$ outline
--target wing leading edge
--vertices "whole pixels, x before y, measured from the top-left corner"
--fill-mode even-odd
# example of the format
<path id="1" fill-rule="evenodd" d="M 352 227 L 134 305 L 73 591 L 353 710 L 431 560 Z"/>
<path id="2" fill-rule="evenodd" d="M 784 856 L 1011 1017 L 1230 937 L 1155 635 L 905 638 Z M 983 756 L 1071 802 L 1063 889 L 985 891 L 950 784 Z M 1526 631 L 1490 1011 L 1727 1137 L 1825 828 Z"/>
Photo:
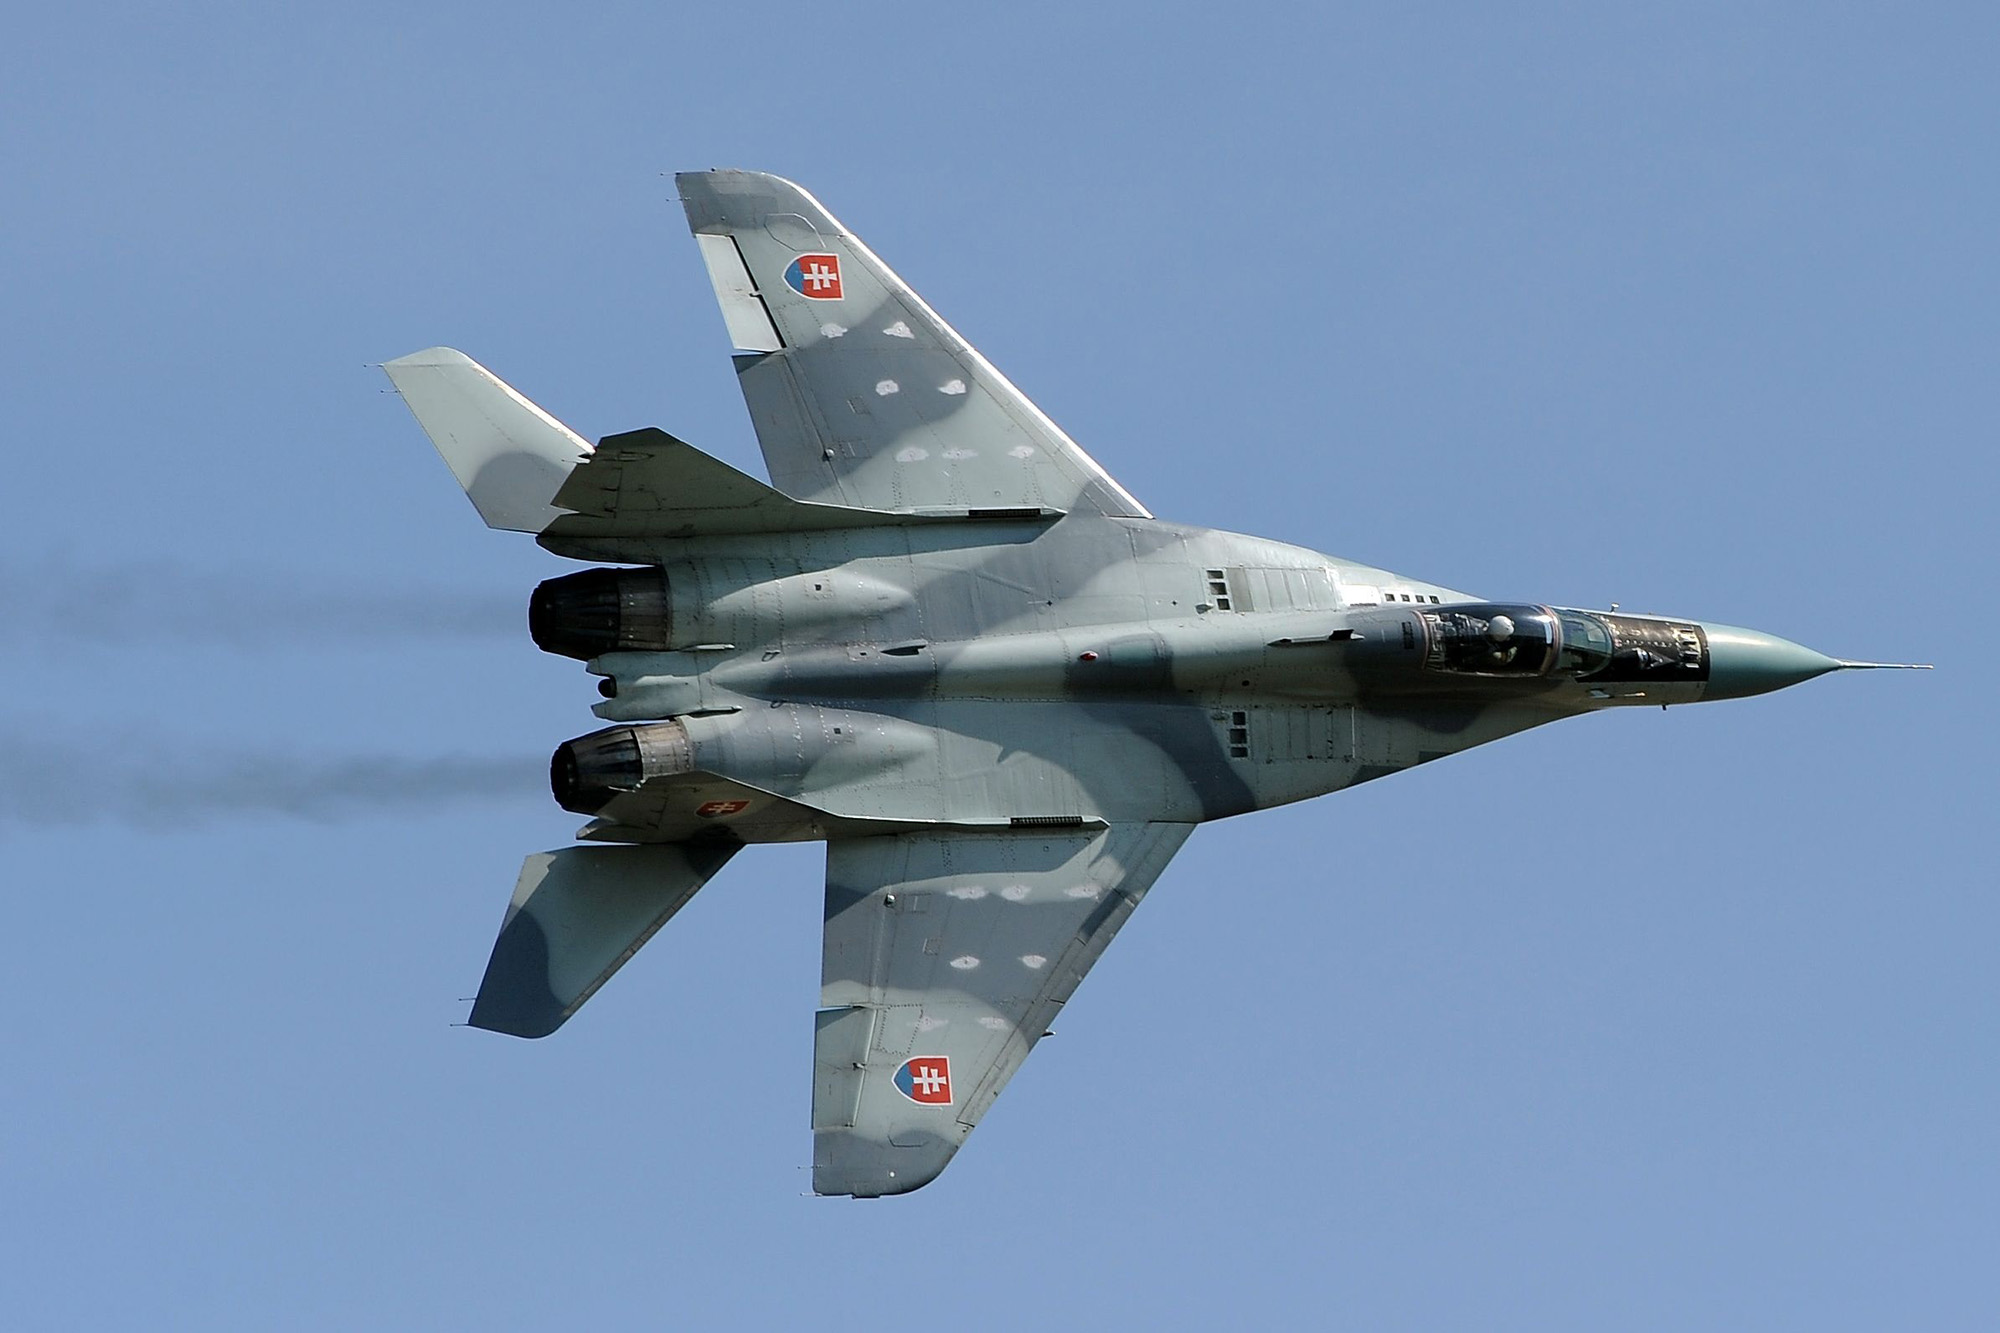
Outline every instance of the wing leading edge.
<path id="1" fill-rule="evenodd" d="M 738 356 L 739 381 L 774 485 L 797 499 L 885 510 L 1004 506 L 1093 509 L 1110 515 L 1152 517 L 1141 505 L 806 191 L 774 175 L 734 170 L 680 174 L 677 184 Z"/>
<path id="2" fill-rule="evenodd" d="M 940 1174 L 1189 833 L 1189 824 L 1147 823 L 1041 833 L 924 833 L 831 841 L 828 855 L 821 1006 L 816 1029 L 813 1107 L 815 1192 L 870 1197 L 914 1191 Z"/>

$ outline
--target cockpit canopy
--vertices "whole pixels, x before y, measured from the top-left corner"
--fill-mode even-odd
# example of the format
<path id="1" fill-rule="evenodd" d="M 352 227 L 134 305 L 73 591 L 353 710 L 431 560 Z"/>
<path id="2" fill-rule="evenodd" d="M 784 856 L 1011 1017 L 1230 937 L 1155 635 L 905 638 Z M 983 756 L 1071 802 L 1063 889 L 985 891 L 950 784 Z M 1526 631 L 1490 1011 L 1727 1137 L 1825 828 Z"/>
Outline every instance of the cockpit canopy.
<path id="1" fill-rule="evenodd" d="M 1541 676 L 1548 671 L 1559 637 L 1554 618 L 1547 609 L 1532 605 L 1472 604 L 1420 611 L 1428 632 L 1428 652 L 1425 665 L 1432 670 L 1487 676 Z"/>
<path id="2" fill-rule="evenodd" d="M 1425 668 L 1441 672 L 1492 677 L 1560 676 L 1580 680 L 1706 680 L 1708 673 L 1708 646 L 1699 626 L 1690 623 L 1523 604 L 1459 604 L 1421 610 L 1428 640 Z"/>

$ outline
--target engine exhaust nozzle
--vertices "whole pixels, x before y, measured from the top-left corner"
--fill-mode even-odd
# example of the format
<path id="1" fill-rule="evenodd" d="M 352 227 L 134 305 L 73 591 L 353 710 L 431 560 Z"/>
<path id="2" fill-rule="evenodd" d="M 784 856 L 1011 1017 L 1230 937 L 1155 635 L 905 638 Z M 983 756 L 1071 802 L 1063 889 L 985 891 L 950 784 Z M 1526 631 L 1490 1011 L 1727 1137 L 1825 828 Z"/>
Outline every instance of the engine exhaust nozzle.
<path id="1" fill-rule="evenodd" d="M 613 726 L 569 741 L 558 747 L 551 758 L 551 790 L 558 805 L 576 814 L 597 814 L 615 795 L 638 788 L 649 779 L 686 773 L 694 768 L 691 740 L 684 725 L 678 719 L 639 726 Z"/>
<path id="2" fill-rule="evenodd" d="M 665 651 L 671 643 L 671 613 L 668 585 L 664 570 L 654 566 L 641 568 L 596 568 L 542 582 L 534 589 L 529 602 L 528 622 L 532 640 L 544 651 L 585 661 L 613 651 Z"/>

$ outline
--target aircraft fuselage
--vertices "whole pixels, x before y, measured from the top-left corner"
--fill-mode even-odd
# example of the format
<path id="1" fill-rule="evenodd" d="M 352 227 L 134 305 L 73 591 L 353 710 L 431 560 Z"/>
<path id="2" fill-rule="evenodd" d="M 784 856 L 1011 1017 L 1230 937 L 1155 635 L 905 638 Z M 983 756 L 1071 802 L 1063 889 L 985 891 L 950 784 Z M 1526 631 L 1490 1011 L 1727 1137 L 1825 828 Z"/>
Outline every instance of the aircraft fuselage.
<path id="1" fill-rule="evenodd" d="M 652 567 L 574 575 L 542 585 L 534 600 L 534 634 L 544 647 L 587 659 L 606 699 L 592 711 L 619 726 L 567 744 L 556 756 L 557 799 L 598 819 L 583 836 L 594 841 L 670 841 L 702 833 L 768 842 L 942 823 L 968 828 L 1107 823 L 1146 818 L 1198 823 L 1325 794 L 1542 724 L 1604 707 L 1688 703 L 1747 692 L 1714 667 L 1710 628 L 1700 622 L 1478 601 L 1464 592 L 1260 538 L 1150 520 L 1079 515 L 1061 519 L 659 542 Z M 667 780 L 680 784 L 678 802 L 661 802 Z M 623 794 L 646 786 L 642 807 Z"/>

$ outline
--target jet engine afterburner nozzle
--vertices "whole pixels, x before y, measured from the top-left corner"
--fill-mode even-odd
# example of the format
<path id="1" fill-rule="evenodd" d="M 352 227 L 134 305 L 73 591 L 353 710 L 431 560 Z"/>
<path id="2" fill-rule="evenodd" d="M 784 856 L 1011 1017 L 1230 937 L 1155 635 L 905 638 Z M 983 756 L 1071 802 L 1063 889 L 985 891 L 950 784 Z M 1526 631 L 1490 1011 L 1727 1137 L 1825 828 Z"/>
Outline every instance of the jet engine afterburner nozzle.
<path id="1" fill-rule="evenodd" d="M 671 610 L 667 580 L 663 568 L 652 566 L 640 568 L 597 568 L 541 582 L 530 597 L 528 619 L 532 640 L 544 651 L 586 661 L 613 651 L 661 651 L 671 647 Z"/>
<path id="2" fill-rule="evenodd" d="M 551 789 L 559 806 L 577 814 L 595 814 L 618 793 L 636 788 L 648 779 L 690 772 L 694 767 L 692 744 L 685 726 L 678 719 L 639 726 L 614 726 L 568 741 L 556 749 L 551 759 Z"/>

